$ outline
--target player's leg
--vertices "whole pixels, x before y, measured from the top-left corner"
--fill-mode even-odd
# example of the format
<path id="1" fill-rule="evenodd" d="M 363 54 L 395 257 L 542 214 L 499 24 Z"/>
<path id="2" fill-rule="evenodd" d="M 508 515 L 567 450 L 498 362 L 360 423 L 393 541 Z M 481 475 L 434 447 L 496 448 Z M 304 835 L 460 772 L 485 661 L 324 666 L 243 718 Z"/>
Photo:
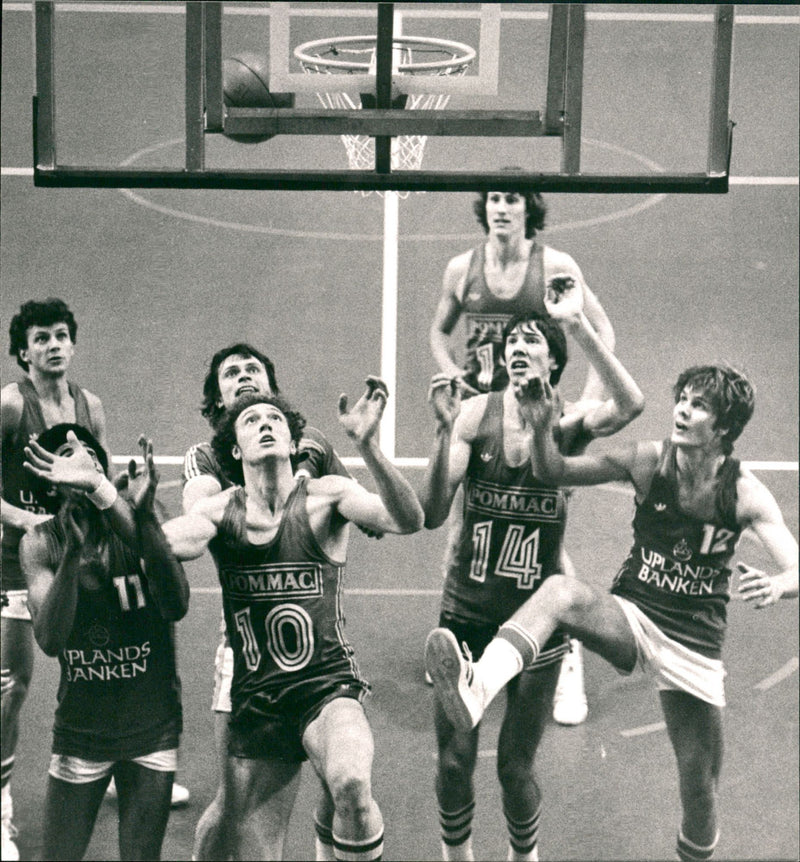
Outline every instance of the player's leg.
<path id="1" fill-rule="evenodd" d="M 537 591 L 500 629 L 475 665 L 464 661 L 453 634 L 442 628 L 431 631 L 426 646 L 426 665 L 434 680 L 437 695 L 454 723 L 466 731 L 479 721 L 486 707 L 507 682 L 535 660 L 544 644 L 557 628 L 568 630 L 592 650 L 623 671 L 633 670 L 637 656 L 636 642 L 624 612 L 612 596 L 598 592 L 576 578 L 559 575 L 548 577 Z"/>
<path id="2" fill-rule="evenodd" d="M 81 770 L 68 769 L 71 778 L 82 781 L 69 781 L 53 776 L 53 771 L 58 772 L 66 761 L 81 763 L 77 758 L 60 758 L 54 755 L 51 762 L 44 808 L 42 858 L 48 860 L 81 860 L 87 849 L 110 776 L 110 771 L 104 775 L 98 772 L 101 777 L 88 781 L 82 780 L 91 776 L 87 774 L 80 775 Z"/>
<path id="3" fill-rule="evenodd" d="M 560 665 L 557 660 L 545 666 L 524 672 L 507 684 L 507 706 L 498 741 L 498 775 L 502 789 L 503 809 L 509 833 L 508 860 L 538 860 L 538 834 L 542 795 L 536 777 L 534 765 L 535 755 L 549 719 Z"/>
<path id="4" fill-rule="evenodd" d="M 214 797 L 201 816 L 196 826 L 192 858 L 196 860 L 216 860 L 221 858 L 220 832 L 219 828 L 224 808 L 225 773 L 228 745 L 228 726 L 231 709 L 230 692 L 233 670 L 233 651 L 227 644 L 227 639 L 223 638 L 218 647 L 215 659 L 215 680 L 212 704 L 214 727 L 214 740 L 218 769 L 218 786 Z"/>
<path id="5" fill-rule="evenodd" d="M 328 789 L 323 782 L 320 782 L 320 793 L 314 814 L 315 836 L 315 862 L 334 862 L 335 858 L 333 830 L 333 822 L 335 811 L 334 801 Z"/>
<path id="6" fill-rule="evenodd" d="M 583 723 L 588 715 L 588 703 L 585 691 L 582 647 L 579 640 L 571 638 L 569 651 L 562 660 L 553 705 L 553 718 L 557 723 L 568 726 L 573 726 Z M 563 573 L 576 578 L 576 573 L 571 559 L 566 552 L 562 551 Z"/>
<path id="7" fill-rule="evenodd" d="M 170 752 L 159 752 L 164 758 L 163 765 L 173 767 L 169 771 L 153 768 L 134 761 L 119 761 L 114 769 L 118 796 L 119 814 L 118 833 L 120 860 L 160 859 L 161 849 L 170 811 L 172 787 L 177 759 L 177 749 Z M 158 762 L 157 756 L 153 755 L 154 762 Z"/>
<path id="8" fill-rule="evenodd" d="M 332 826 L 335 858 L 364 861 L 380 859 L 383 851 L 383 817 L 372 795 L 371 775 L 374 751 L 372 732 L 361 703 L 353 697 L 337 697 L 325 704 L 317 717 L 309 723 L 303 734 L 303 744 L 311 763 L 328 790 L 333 801 L 334 811 Z"/>
<path id="9" fill-rule="evenodd" d="M 683 813 L 677 848 L 678 856 L 685 862 L 711 859 L 719 837 L 717 825 L 717 805 L 718 787 L 723 755 L 722 709 L 683 691 L 665 690 L 660 692 L 662 706 L 669 734 L 677 759 L 680 795 Z"/>
<path id="10" fill-rule="evenodd" d="M 219 828 L 222 853 L 216 858 L 239 860 L 262 859 L 282 859 L 285 840 L 291 814 L 300 784 L 301 761 L 256 759 L 228 754 L 226 762 L 223 816 Z"/>
<path id="11" fill-rule="evenodd" d="M 435 785 L 441 833 L 442 859 L 447 860 L 474 860 L 472 845 L 472 825 L 475 808 L 475 798 L 473 777 L 477 759 L 479 732 L 477 727 L 466 732 L 456 729 L 437 698 L 434 698 L 434 723 L 438 752 Z"/>
<path id="12" fill-rule="evenodd" d="M 32 625 L 26 602 L 27 591 L 13 591 L 7 595 L 8 604 L 3 607 L 0 623 L 0 663 L 8 676 L 8 686 L 2 697 L 0 712 L 0 788 L 3 853 L 3 858 L 12 860 L 17 852 L 13 839 L 17 835 L 13 822 L 13 804 L 10 783 L 15 763 L 15 754 L 19 733 L 19 716 L 28 692 L 33 670 L 34 656 Z"/>

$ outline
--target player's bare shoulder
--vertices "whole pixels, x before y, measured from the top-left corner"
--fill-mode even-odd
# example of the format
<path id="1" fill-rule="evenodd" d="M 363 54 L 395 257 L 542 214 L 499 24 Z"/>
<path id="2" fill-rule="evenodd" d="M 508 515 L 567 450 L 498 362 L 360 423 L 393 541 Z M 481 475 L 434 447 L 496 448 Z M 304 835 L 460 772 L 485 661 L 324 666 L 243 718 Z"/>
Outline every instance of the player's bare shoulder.
<path id="1" fill-rule="evenodd" d="M 189 514 L 204 517 L 216 525 L 221 523 L 223 516 L 233 494 L 237 492 L 239 486 L 232 486 L 213 495 L 199 499 L 193 504 Z"/>
<path id="2" fill-rule="evenodd" d="M 2 418 L 2 435 L 3 439 L 7 439 L 14 434 L 19 425 L 24 407 L 24 400 L 17 383 L 13 382 L 6 385 L 0 389 L 0 411 Z"/>
<path id="3" fill-rule="evenodd" d="M 759 521 L 766 520 L 781 519 L 780 509 L 771 492 L 751 470 L 741 463 L 736 484 L 737 502 L 736 506 L 737 516 L 737 521 L 745 527 Z"/>
<path id="4" fill-rule="evenodd" d="M 471 249 L 452 257 L 445 269 L 443 282 L 444 292 L 455 297 L 459 302 L 463 302 L 463 289 L 473 254 L 473 250 Z"/>
<path id="5" fill-rule="evenodd" d="M 455 421 L 454 434 L 467 442 L 472 442 L 476 436 L 487 407 L 489 397 L 489 393 L 483 393 L 462 401 L 459 414 Z"/>

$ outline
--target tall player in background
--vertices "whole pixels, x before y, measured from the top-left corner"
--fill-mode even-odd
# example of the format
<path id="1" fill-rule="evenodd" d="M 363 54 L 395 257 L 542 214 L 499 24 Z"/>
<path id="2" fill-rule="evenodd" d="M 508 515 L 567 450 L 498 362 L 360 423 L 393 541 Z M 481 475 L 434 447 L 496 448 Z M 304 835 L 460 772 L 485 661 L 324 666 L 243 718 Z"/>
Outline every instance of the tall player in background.
<path id="1" fill-rule="evenodd" d="M 487 236 L 486 242 L 451 259 L 445 270 L 442 293 L 430 330 L 430 345 L 436 363 L 444 374 L 460 382 L 462 397 L 504 389 L 508 377 L 503 361 L 502 331 L 511 316 L 533 314 L 545 315 L 544 286 L 556 275 L 568 276 L 583 287 L 585 316 L 604 344 L 613 351 L 615 344 L 613 328 L 598 299 L 586 284 L 580 269 L 572 257 L 537 240 L 537 233 L 545 227 L 546 204 L 538 193 L 488 191 L 480 194 L 474 203 L 474 211 Z M 583 680 L 583 665 L 579 642 L 572 639 L 570 651 L 564 658 L 554 701 L 554 719 L 561 724 L 574 725 L 585 721 L 588 709 Z M 602 401 L 605 397 L 600 379 L 590 364 L 580 401 Z M 463 368 L 456 361 L 452 333 L 462 319 L 466 330 L 465 356 Z M 456 498 L 450 525 L 450 551 L 457 537 L 460 499 Z"/>
<path id="2" fill-rule="evenodd" d="M 538 473 L 555 484 L 592 485 L 615 481 L 631 482 L 635 488 L 634 542 L 608 593 L 601 593 L 575 578 L 553 577 L 512 616 L 475 664 L 464 661 L 451 634 L 443 629 L 431 633 L 438 664 L 433 670 L 440 698 L 451 721 L 464 732 L 476 724 L 494 695 L 532 661 L 554 631 L 565 626 L 624 675 L 639 667 L 655 681 L 677 762 L 682 813 L 676 851 L 683 862 L 710 860 L 719 839 L 717 801 L 723 750 L 724 667 L 721 654 L 727 626 L 727 606 L 731 593 L 731 560 L 743 529 L 750 528 L 762 542 L 776 570 L 771 574 L 738 562 L 738 593 L 757 610 L 798 595 L 798 547 L 770 491 L 732 455 L 733 446 L 753 413 L 755 392 L 745 375 L 727 365 L 692 366 L 680 375 L 673 389 L 675 403 L 671 432 L 665 441 L 643 441 L 603 455 L 565 456 L 552 442 L 550 431 L 559 414 L 557 399 L 549 385 L 525 392 L 521 406 L 535 429 L 533 456 Z"/>
<path id="3" fill-rule="evenodd" d="M 59 423 L 74 423 L 87 428 L 107 452 L 105 418 L 100 398 L 66 378 L 74 354 L 78 325 L 69 307 L 60 299 L 51 297 L 41 301 L 33 300 L 24 303 L 11 320 L 9 352 L 26 374 L 17 382 L 7 384 L 0 393 L 2 436 L 2 501 L 0 505 L 0 521 L 2 525 L 2 582 L 1 641 L 0 652 L 3 670 L 9 673 L 10 688 L 2 700 L 2 718 L 0 731 L 2 804 L 2 858 L 9 861 L 19 857 L 13 839 L 15 835 L 10 780 L 15 763 L 20 711 L 27 695 L 33 669 L 34 655 L 31 619 L 27 604 L 28 586 L 19 561 L 19 544 L 24 533 L 50 517 L 56 512 L 57 496 L 46 492 L 24 468 L 24 448 L 30 439 Z"/>
<path id="4" fill-rule="evenodd" d="M 212 427 L 216 427 L 237 398 L 248 393 L 280 395 L 273 362 L 266 355 L 247 343 L 237 343 L 217 351 L 212 358 L 204 381 L 201 411 Z M 231 709 L 230 691 L 233 672 L 233 651 L 228 640 L 223 615 L 221 619 L 220 642 L 217 649 L 212 707 L 214 714 L 215 743 L 220 769 L 220 778 L 215 796 L 200 818 L 196 827 L 193 856 L 197 860 L 212 860 L 220 858 L 223 837 L 219 828 L 224 807 L 224 772 L 228 740 L 228 727 Z M 224 472 L 208 442 L 192 446 L 184 456 L 182 510 L 188 514 L 196 503 L 230 487 L 236 481 Z M 296 474 L 316 478 L 325 475 L 350 475 L 321 431 L 306 425 L 299 443 Z M 333 815 L 333 802 L 323 786 L 315 815 L 316 836 L 316 855 L 319 860 L 333 859 L 333 839 L 330 826 Z M 261 841 L 265 853 L 269 844 L 265 834 Z"/>

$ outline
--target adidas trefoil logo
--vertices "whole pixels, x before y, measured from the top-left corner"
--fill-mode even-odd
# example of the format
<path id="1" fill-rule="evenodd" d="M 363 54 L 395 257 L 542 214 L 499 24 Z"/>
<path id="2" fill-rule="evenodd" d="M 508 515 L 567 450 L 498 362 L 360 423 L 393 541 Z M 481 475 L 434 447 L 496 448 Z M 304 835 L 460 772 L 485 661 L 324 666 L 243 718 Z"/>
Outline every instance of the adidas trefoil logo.
<path id="1" fill-rule="evenodd" d="M 482 461 L 487 463 L 493 459 L 493 453 L 489 451 L 484 451 L 479 455 Z"/>
<path id="2" fill-rule="evenodd" d="M 663 512 L 665 511 L 667 507 L 665 503 L 655 503 L 654 505 L 655 511 L 659 512 Z"/>

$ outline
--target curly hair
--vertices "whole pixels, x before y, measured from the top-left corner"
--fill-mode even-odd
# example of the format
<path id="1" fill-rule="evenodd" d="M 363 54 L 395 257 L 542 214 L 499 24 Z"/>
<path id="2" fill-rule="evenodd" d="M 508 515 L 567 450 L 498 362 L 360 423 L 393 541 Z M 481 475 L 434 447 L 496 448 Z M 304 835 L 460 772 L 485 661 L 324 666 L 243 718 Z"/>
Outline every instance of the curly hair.
<path id="1" fill-rule="evenodd" d="M 274 366 L 271 360 L 257 349 L 246 343 L 237 343 L 217 351 L 212 358 L 203 384 L 203 398 L 201 406 L 201 414 L 214 426 L 219 422 L 225 412 L 225 408 L 219 405 L 220 393 L 218 376 L 220 365 L 229 357 L 235 355 L 256 359 L 264 366 L 269 382 L 272 393 L 278 395 L 280 391 L 276 379 Z"/>
<path id="2" fill-rule="evenodd" d="M 525 221 L 525 237 L 529 239 L 535 236 L 537 232 L 544 229 L 547 207 L 540 193 L 530 191 L 526 192 L 516 191 L 524 200 L 526 216 Z M 486 214 L 486 203 L 491 190 L 480 191 L 478 198 L 473 202 L 473 209 L 478 221 L 483 228 L 485 233 L 489 233 L 489 226 Z"/>
<path id="3" fill-rule="evenodd" d="M 544 337 L 548 345 L 549 354 L 556 364 L 555 368 L 551 370 L 549 381 L 551 386 L 557 385 L 561 377 L 568 360 L 568 353 L 566 337 L 559 324 L 552 318 L 535 313 L 515 315 L 508 321 L 503 330 L 501 343 L 504 351 L 506 342 L 512 331 L 520 325 L 531 322 L 535 324 Z"/>
<path id="4" fill-rule="evenodd" d="M 261 403 L 274 406 L 283 413 L 287 421 L 292 440 L 298 447 L 306 424 L 305 418 L 298 412 L 293 410 L 288 402 L 282 396 L 248 392 L 238 398 L 229 410 L 224 411 L 216 425 L 216 429 L 211 441 L 211 446 L 217 460 L 225 474 L 237 484 L 242 485 L 244 481 L 242 462 L 233 456 L 233 449 L 237 442 L 235 424 L 240 414 L 250 406 Z M 296 454 L 291 457 L 293 472 L 299 459 Z"/>
<path id="5" fill-rule="evenodd" d="M 733 444 L 741 434 L 753 414 L 755 405 L 755 387 L 742 372 L 725 363 L 692 366 L 681 373 L 673 387 L 673 394 L 676 404 L 684 389 L 688 387 L 703 394 L 709 401 L 715 417 L 714 429 L 721 428 L 725 431 L 721 442 L 724 455 L 730 455 L 733 450 Z"/>
<path id="6" fill-rule="evenodd" d="M 46 327 L 65 322 L 68 328 L 71 340 L 75 344 L 77 334 L 77 323 L 70 309 L 63 300 L 53 297 L 49 297 L 43 301 L 31 300 L 22 305 L 18 313 L 13 316 L 9 329 L 10 344 L 9 349 L 9 355 L 16 357 L 17 364 L 27 372 L 30 364 L 20 357 L 20 352 L 28 347 L 27 334 L 30 328 L 36 326 Z"/>

